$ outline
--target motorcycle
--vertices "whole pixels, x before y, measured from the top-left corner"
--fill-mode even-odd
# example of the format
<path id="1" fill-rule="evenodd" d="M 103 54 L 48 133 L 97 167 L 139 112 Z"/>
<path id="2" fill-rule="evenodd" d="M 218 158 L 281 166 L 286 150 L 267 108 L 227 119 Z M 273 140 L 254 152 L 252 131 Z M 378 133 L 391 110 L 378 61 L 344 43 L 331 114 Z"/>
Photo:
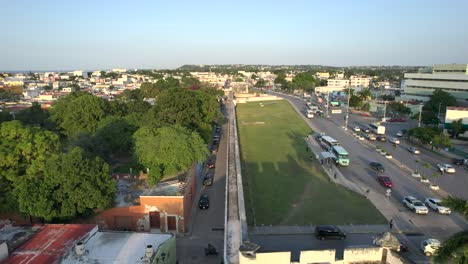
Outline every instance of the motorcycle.
<path id="1" fill-rule="evenodd" d="M 205 248 L 205 256 L 212 255 L 218 256 L 218 253 L 215 247 L 209 243 L 207 248 Z"/>

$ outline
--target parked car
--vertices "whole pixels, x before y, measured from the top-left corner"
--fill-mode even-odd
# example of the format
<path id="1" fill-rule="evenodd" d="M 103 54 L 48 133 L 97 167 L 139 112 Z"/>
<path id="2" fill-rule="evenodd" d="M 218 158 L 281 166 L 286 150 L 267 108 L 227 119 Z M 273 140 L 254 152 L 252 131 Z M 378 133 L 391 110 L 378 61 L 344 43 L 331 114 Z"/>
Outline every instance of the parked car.
<path id="1" fill-rule="evenodd" d="M 371 168 L 379 172 L 383 172 L 381 173 L 385 172 L 384 166 L 380 163 L 376 162 L 370 162 L 369 165 Z"/>
<path id="2" fill-rule="evenodd" d="M 360 127 L 356 126 L 353 128 L 354 133 L 355 132 L 360 132 L 361 131 Z"/>
<path id="3" fill-rule="evenodd" d="M 425 200 L 425 204 L 430 208 L 441 214 L 447 214 L 447 215 L 451 214 L 451 209 L 442 205 L 442 201 L 440 199 L 434 198 L 428 198 Z"/>
<path id="4" fill-rule="evenodd" d="M 392 118 L 387 121 L 389 122 L 406 122 L 406 119 L 402 118 Z"/>
<path id="5" fill-rule="evenodd" d="M 362 129 L 360 130 L 366 133 L 369 133 L 370 131 L 370 130 L 367 126 L 363 126 L 359 129 Z"/>
<path id="6" fill-rule="evenodd" d="M 360 140 L 364 140 L 365 139 L 362 135 L 358 135 L 358 139 Z"/>
<path id="7" fill-rule="evenodd" d="M 371 133 L 367 133 L 366 135 L 365 133 L 365 138 L 369 140 L 370 141 L 375 141 L 376 139 L 375 135 L 374 135 Z"/>
<path id="8" fill-rule="evenodd" d="M 412 153 L 415 154 L 420 154 L 420 151 L 415 147 L 408 147 L 407 150 Z"/>
<path id="9" fill-rule="evenodd" d="M 394 138 L 390 138 L 389 141 L 389 142 L 393 144 L 398 144 L 396 145 L 400 144 L 400 143 L 399 139 L 392 137 Z"/>
<path id="10" fill-rule="evenodd" d="M 386 140 L 385 136 L 378 136 L 377 135 L 376 140 L 381 142 L 385 142 Z"/>
<path id="11" fill-rule="evenodd" d="M 212 169 L 210 168 L 215 168 L 215 161 L 213 160 L 208 160 L 206 164 L 207 168 Z"/>
<path id="12" fill-rule="evenodd" d="M 447 173 L 454 173 L 456 172 L 455 168 L 448 164 L 437 164 L 437 168 L 442 172 Z"/>
<path id="13" fill-rule="evenodd" d="M 315 230 L 315 234 L 317 238 L 321 240 L 328 239 L 340 239 L 342 240 L 346 238 L 346 234 L 343 233 L 338 227 L 329 225 L 325 225 L 327 226 L 316 226 Z"/>
<path id="14" fill-rule="evenodd" d="M 402 131 L 398 131 L 396 134 L 397 137 L 402 137 L 403 136 L 403 132 Z"/>
<path id="15" fill-rule="evenodd" d="M 430 238 L 423 241 L 422 241 L 420 246 L 423 253 L 428 257 L 434 255 L 441 246 L 441 242 L 439 240 Z"/>
<path id="16" fill-rule="evenodd" d="M 213 154 L 217 152 L 218 150 L 218 145 L 216 144 L 217 145 L 213 144 L 211 147 L 211 151 Z"/>
<path id="17" fill-rule="evenodd" d="M 463 165 L 465 164 L 465 160 L 463 159 L 459 159 L 455 158 L 453 159 L 452 160 L 453 164 L 456 165 Z"/>
<path id="18" fill-rule="evenodd" d="M 211 172 L 209 172 L 204 176 L 203 181 L 203 185 L 206 186 L 211 186 L 213 183 L 214 174 Z"/>
<path id="19" fill-rule="evenodd" d="M 210 208 L 209 207 L 209 203 L 210 205 L 208 194 L 202 194 L 199 200 L 199 208 L 203 210 Z"/>
<path id="20" fill-rule="evenodd" d="M 420 201 L 414 197 L 412 196 L 405 196 L 403 200 L 403 204 L 412 211 L 417 214 L 428 214 L 428 208 Z"/>
<path id="21" fill-rule="evenodd" d="M 391 180 L 388 176 L 379 176 L 378 179 L 379 182 L 383 187 L 388 188 L 392 188 L 393 186 L 393 184 Z"/>

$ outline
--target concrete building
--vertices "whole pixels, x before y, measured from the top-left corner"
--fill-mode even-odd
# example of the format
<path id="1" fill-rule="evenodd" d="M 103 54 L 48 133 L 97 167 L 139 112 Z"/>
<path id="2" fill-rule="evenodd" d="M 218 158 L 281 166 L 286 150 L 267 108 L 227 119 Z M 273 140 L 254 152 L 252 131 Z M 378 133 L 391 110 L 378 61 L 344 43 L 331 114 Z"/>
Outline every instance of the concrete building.
<path id="1" fill-rule="evenodd" d="M 330 78 L 330 73 L 328 72 L 318 72 L 317 71 L 316 76 L 321 79 L 326 79 Z"/>
<path id="2" fill-rule="evenodd" d="M 408 100 L 413 100 L 428 101 L 435 89 L 441 89 L 451 94 L 460 101 L 468 102 L 468 64 L 442 64 L 440 65 L 434 65 L 431 73 L 407 73 L 404 75 L 405 79 L 404 88 L 404 97 Z"/>
<path id="3" fill-rule="evenodd" d="M 348 87 L 350 84 L 350 80 L 344 79 L 328 79 L 327 82 L 327 86 L 330 87 L 340 87 L 338 88 Z"/>
<path id="4" fill-rule="evenodd" d="M 335 78 L 340 79 L 344 79 L 344 73 L 336 73 L 334 74 Z"/>
<path id="5" fill-rule="evenodd" d="M 450 129 L 451 127 L 451 123 L 460 119 L 462 120 L 463 127 L 465 130 L 464 136 L 468 136 L 468 107 L 460 107 L 448 106 L 446 110 L 444 126 L 445 129 Z"/>
<path id="6" fill-rule="evenodd" d="M 362 88 L 367 88 L 370 86 L 372 78 L 367 76 L 351 76 L 350 81 L 350 85 L 351 87 Z"/>

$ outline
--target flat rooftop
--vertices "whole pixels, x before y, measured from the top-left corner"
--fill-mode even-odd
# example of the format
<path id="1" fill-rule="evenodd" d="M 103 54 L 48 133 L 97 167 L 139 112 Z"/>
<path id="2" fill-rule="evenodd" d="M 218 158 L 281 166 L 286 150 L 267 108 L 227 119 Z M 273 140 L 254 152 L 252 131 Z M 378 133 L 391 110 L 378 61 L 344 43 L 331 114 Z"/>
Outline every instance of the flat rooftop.
<path id="1" fill-rule="evenodd" d="M 142 259 L 145 255 L 145 250 L 148 245 L 152 245 L 155 252 L 158 248 L 158 247 L 169 239 L 175 235 L 171 234 L 137 233 L 131 232 L 96 232 L 84 243 L 86 252 L 84 256 L 78 256 L 72 251 L 63 259 L 61 263 L 69 264 L 92 263 L 98 263 L 102 264 L 113 263 L 142 263 Z"/>

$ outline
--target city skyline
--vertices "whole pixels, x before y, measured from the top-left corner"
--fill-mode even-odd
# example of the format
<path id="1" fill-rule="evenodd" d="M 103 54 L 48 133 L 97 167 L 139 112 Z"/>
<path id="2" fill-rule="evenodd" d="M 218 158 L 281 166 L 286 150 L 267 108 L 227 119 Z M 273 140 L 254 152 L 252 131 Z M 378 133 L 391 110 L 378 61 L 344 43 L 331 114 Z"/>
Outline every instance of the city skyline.
<path id="1" fill-rule="evenodd" d="M 252 3 L 242 1 L 231 4 L 209 1 L 203 2 L 153 3 L 149 1 L 140 1 L 135 3 L 113 2 L 72 1 L 63 3 L 58 1 L 35 2 L 31 1 L 3 2 L 4 14 L 0 19 L 0 23 L 7 26 L 1 43 L 0 70 L 7 71 L 134 68 L 172 69 L 187 64 L 211 64 L 316 65 L 339 66 L 388 65 L 429 65 L 441 63 L 466 63 L 468 59 L 468 49 L 464 44 L 468 39 L 468 21 L 464 16 L 468 3 L 461 1 L 412 1 L 408 3 L 401 1 L 384 2 L 362 1 L 356 2 L 336 1 L 332 4 L 317 2 L 294 1 L 288 4 L 263 1 Z"/>

